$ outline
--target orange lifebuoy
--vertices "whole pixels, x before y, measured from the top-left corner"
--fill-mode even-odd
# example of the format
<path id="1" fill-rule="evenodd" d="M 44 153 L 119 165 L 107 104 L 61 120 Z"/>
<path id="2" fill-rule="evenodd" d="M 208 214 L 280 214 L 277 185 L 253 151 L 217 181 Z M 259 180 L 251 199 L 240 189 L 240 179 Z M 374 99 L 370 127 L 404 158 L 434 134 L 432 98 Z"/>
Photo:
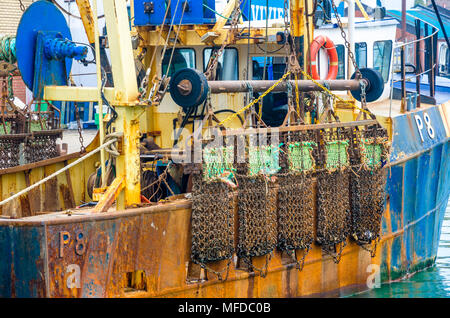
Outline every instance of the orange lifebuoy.
<path id="1" fill-rule="evenodd" d="M 338 57 L 335 45 L 328 37 L 323 35 L 319 35 L 319 36 L 315 38 L 311 44 L 310 50 L 311 56 L 310 65 L 311 63 L 311 75 L 315 80 L 319 80 L 320 76 L 317 69 L 317 61 L 316 63 L 318 52 L 323 46 L 327 51 L 329 58 L 329 64 L 328 75 L 326 80 L 332 80 L 336 79 L 338 72 Z"/>

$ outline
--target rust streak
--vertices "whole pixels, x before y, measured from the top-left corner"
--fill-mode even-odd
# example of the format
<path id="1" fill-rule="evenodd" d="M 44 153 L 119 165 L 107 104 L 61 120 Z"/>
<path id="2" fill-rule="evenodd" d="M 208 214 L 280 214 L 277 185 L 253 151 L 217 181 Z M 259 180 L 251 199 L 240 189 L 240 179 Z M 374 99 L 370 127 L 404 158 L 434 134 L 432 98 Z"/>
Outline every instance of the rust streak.
<path id="1" fill-rule="evenodd" d="M 74 193 L 71 180 L 70 171 L 68 170 L 66 170 L 65 175 L 66 173 L 67 187 L 70 195 L 68 204 L 67 206 L 65 201 L 65 208 L 72 208 L 76 206 Z M 65 168 L 68 164 L 68 160 L 64 161 L 64 166 Z"/>

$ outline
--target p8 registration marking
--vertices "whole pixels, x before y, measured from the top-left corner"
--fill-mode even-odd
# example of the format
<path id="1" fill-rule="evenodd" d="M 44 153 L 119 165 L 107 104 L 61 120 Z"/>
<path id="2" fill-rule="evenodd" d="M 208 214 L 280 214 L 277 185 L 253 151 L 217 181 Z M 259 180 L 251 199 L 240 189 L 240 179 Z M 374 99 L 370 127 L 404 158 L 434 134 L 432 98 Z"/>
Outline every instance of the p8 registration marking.
<path id="1" fill-rule="evenodd" d="M 81 230 L 79 230 L 72 236 L 68 231 L 60 231 L 59 234 L 59 256 L 60 258 L 64 257 L 64 253 L 65 249 L 66 246 L 70 246 L 70 244 L 72 237 L 73 237 L 75 254 L 79 255 L 83 255 L 86 249 L 86 238 L 84 234 Z"/>
<path id="2" fill-rule="evenodd" d="M 414 116 L 419 133 L 422 142 L 424 142 L 424 135 L 423 133 L 424 127 L 430 139 L 434 139 L 435 137 L 435 131 L 432 125 L 430 116 L 426 113 L 424 111 L 423 116 L 423 120 L 420 114 L 418 114 L 414 115 Z"/>

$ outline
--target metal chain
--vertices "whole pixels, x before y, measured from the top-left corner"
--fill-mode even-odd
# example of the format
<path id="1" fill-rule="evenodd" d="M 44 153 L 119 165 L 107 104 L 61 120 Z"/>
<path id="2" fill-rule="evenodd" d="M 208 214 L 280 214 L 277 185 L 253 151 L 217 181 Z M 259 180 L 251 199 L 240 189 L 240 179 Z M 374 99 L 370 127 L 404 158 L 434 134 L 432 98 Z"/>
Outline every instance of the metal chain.
<path id="1" fill-rule="evenodd" d="M 334 0 L 331 0 L 332 7 L 336 17 L 341 33 L 342 36 L 345 42 L 345 45 L 348 51 L 348 55 L 352 62 L 357 74 L 356 78 L 358 79 L 362 78 L 362 76 L 358 66 L 357 65 L 356 60 L 346 36 L 346 34 L 343 28 L 342 23 L 339 16 L 336 5 L 335 6 Z"/>
<path id="2" fill-rule="evenodd" d="M 367 109 L 366 103 L 367 105 L 366 98 L 366 85 L 362 80 L 361 85 L 361 104 L 363 109 Z M 364 113 L 364 117 L 366 118 L 367 112 L 362 112 Z M 373 117 L 370 113 L 371 117 Z"/>
<path id="3" fill-rule="evenodd" d="M 237 27 L 241 14 L 240 7 L 242 0 L 240 0 L 236 6 L 232 14 L 232 18 L 231 23 L 229 30 L 226 35 L 226 37 L 221 46 L 219 50 L 215 51 L 213 50 L 211 58 L 212 58 L 211 62 L 210 62 L 208 67 L 204 74 L 208 80 L 214 80 L 213 76 L 217 67 L 218 61 L 222 55 L 225 49 L 228 44 L 230 36 Z"/>
<path id="4" fill-rule="evenodd" d="M 284 21 L 285 27 L 284 31 L 285 35 L 285 45 L 286 51 L 288 58 L 288 64 L 287 62 L 288 71 L 295 73 L 299 73 L 301 69 L 297 59 L 296 52 L 296 48 L 295 41 L 293 35 L 292 24 L 289 20 L 289 12 L 290 12 L 288 4 L 288 0 L 284 0 Z M 291 37 L 292 42 L 289 47 L 289 37 Z"/>
<path id="5" fill-rule="evenodd" d="M 348 55 L 354 67 L 356 74 L 355 78 L 357 79 L 361 79 L 362 75 L 358 66 L 353 52 L 349 42 L 347 39 L 346 34 L 343 28 L 342 23 L 339 16 L 336 5 L 335 6 L 334 0 L 331 0 L 331 4 L 337 20 L 339 28 L 340 28 L 341 34 L 345 42 L 345 45 L 348 51 Z M 362 88 L 361 97 L 361 104 L 363 109 L 367 109 L 366 102 L 366 93 L 364 87 Z"/>
<path id="6" fill-rule="evenodd" d="M 1 138 L 0 141 L 0 169 L 4 169 L 20 165 L 19 164 L 20 156 L 20 144 L 24 141 L 20 139 L 6 139 Z"/>
<path id="7" fill-rule="evenodd" d="M 173 57 L 176 47 L 179 35 L 181 30 L 181 26 L 183 19 L 185 13 L 188 6 L 188 2 L 187 1 L 183 3 L 182 7 L 182 11 L 181 16 L 177 30 L 175 37 L 173 47 L 172 45 L 172 50 L 167 67 L 166 74 L 164 74 L 164 77 L 167 78 L 170 71 L 170 69 Z"/>
<path id="8" fill-rule="evenodd" d="M 82 129 L 80 119 L 79 113 L 78 104 L 77 102 L 74 103 L 75 109 L 75 114 L 77 122 L 77 127 L 79 136 L 80 146 L 80 152 L 85 154 L 86 150 L 84 146 L 84 142 L 82 133 Z M 102 116 L 99 116 L 100 120 L 102 120 Z M 101 114 L 103 111 L 104 110 L 100 110 Z"/>
<path id="9" fill-rule="evenodd" d="M 304 260 L 309 251 L 314 240 L 314 196 L 313 183 L 309 182 L 310 175 L 305 174 L 302 172 L 295 174 L 291 173 L 284 176 L 278 176 L 279 189 L 278 194 L 278 249 L 286 252 L 293 257 L 297 264 L 297 267 L 300 271 L 303 267 Z M 304 250 L 303 258 L 298 262 L 295 256 L 295 250 Z"/>
<path id="10" fill-rule="evenodd" d="M 202 174 L 193 174 L 192 205 L 191 231 L 192 235 L 191 260 L 207 271 L 211 272 L 217 276 L 219 280 L 226 280 L 228 276 L 229 268 L 234 251 L 234 198 L 232 189 L 224 183 L 219 181 L 205 182 L 202 178 Z M 228 260 L 227 266 L 221 271 L 216 271 L 206 265 L 208 263 L 221 260 Z M 221 275 L 226 272 L 225 278 Z M 216 195 L 221 192 L 221 196 Z"/>
<path id="11" fill-rule="evenodd" d="M 296 47 L 295 41 L 293 35 L 292 23 L 289 20 L 289 10 L 288 1 L 284 0 L 284 21 L 285 47 L 288 60 L 287 63 L 287 71 L 291 72 L 290 80 L 293 76 L 296 82 L 295 89 L 295 95 L 296 107 L 293 107 L 296 111 L 299 119 L 300 117 L 300 101 L 298 85 L 297 80 L 298 80 L 298 76 L 301 72 L 301 68 L 298 61 L 296 53 L 297 52 Z M 288 95 L 288 101 L 292 102 L 292 91 L 290 91 Z M 288 37 L 291 37 L 292 42 L 290 46 L 289 44 Z"/>
<path id="12" fill-rule="evenodd" d="M 350 223 L 351 219 L 350 186 L 350 173 L 348 168 L 349 162 L 347 157 L 352 154 L 347 148 L 343 150 L 348 154 L 343 158 L 341 157 L 340 142 L 346 141 L 349 142 L 352 130 L 351 128 L 325 131 L 322 134 L 324 145 L 332 145 L 337 142 L 338 147 L 337 152 L 326 146 L 320 148 L 319 158 L 319 164 L 325 169 L 317 174 L 318 181 L 317 188 L 317 242 L 322 245 L 322 250 L 333 257 L 334 262 L 338 263 L 340 259 L 342 252 L 351 229 Z"/>
<path id="13" fill-rule="evenodd" d="M 284 81 L 286 77 L 291 73 L 289 72 L 288 72 L 284 74 L 282 78 L 281 78 L 275 83 L 266 91 L 262 94 L 256 99 L 255 99 L 247 105 L 235 113 L 234 113 L 219 123 L 218 125 L 224 125 L 225 123 L 238 116 L 248 109 L 254 105 L 259 102 L 276 87 L 283 81 Z"/>
<path id="14" fill-rule="evenodd" d="M 247 266 L 246 270 L 259 273 L 261 277 L 266 277 L 268 270 L 268 265 L 271 259 L 273 250 L 276 248 L 277 240 L 277 204 L 276 191 L 270 181 L 264 180 L 265 176 L 259 176 L 255 178 L 239 174 L 237 176 L 240 187 L 238 197 L 238 237 L 239 237 L 236 254 L 243 263 Z M 252 261 L 252 257 L 258 257 L 266 255 L 265 267 L 261 268 L 255 267 Z"/>
<path id="15" fill-rule="evenodd" d="M 369 251 L 372 257 L 375 257 L 376 248 L 380 240 L 380 232 L 382 216 L 384 209 L 386 174 L 382 167 L 382 162 L 387 160 L 389 153 L 389 146 L 387 132 L 385 129 L 381 129 L 374 127 L 362 132 L 354 133 L 354 139 L 361 140 L 359 144 L 353 146 L 352 164 L 355 168 L 359 166 L 358 172 L 351 175 L 351 185 L 352 231 L 351 235 L 358 245 L 365 250 Z M 380 158 L 375 158 L 375 147 L 381 147 Z M 373 149 L 372 155 L 368 159 L 367 146 Z M 371 159 L 371 164 L 367 163 Z"/>
<path id="16" fill-rule="evenodd" d="M 25 151 L 24 152 L 25 161 L 28 163 L 36 162 L 56 157 L 58 156 L 57 146 L 56 145 L 56 140 L 61 136 L 55 135 L 52 136 L 44 135 L 42 136 L 35 136 L 27 137 L 24 146 Z"/>
<path id="17" fill-rule="evenodd" d="M 227 264 L 223 270 L 219 271 L 217 271 L 212 268 L 208 266 L 204 263 L 198 261 L 194 259 L 192 260 L 193 262 L 194 263 L 198 265 L 208 273 L 212 273 L 218 277 L 216 278 L 220 281 L 226 281 L 228 278 L 230 270 L 231 260 L 232 262 L 231 257 L 227 262 Z M 223 274 L 226 273 L 226 274 L 224 277 Z"/>
<path id="18" fill-rule="evenodd" d="M 19 3 L 21 11 L 24 12 L 26 9 L 23 3 L 22 4 L 22 0 L 19 0 Z"/>
<path id="19" fill-rule="evenodd" d="M 289 10 L 288 5 L 288 1 L 286 0 L 284 0 L 284 27 L 285 41 L 285 45 L 284 45 L 288 55 L 289 57 L 290 53 L 288 45 L 288 41 L 290 34 L 290 30 L 289 32 L 290 27 L 290 23 L 288 14 Z"/>
<path id="20" fill-rule="evenodd" d="M 8 96 L 7 98 L 11 101 L 15 100 L 14 99 L 13 84 L 13 75 L 14 74 L 10 73 L 8 75 Z"/>
<path id="21" fill-rule="evenodd" d="M 237 248 L 237 256 L 240 258 L 249 262 L 252 257 L 257 257 L 265 255 L 271 252 L 275 249 L 277 242 L 277 203 L 276 192 L 273 182 L 266 180 L 264 176 L 250 177 L 245 174 L 237 174 L 238 184 L 240 185 L 239 192 L 238 208 L 239 222 L 239 240 Z"/>
<path id="22" fill-rule="evenodd" d="M 226 280 L 231 259 L 234 254 L 248 266 L 247 270 L 260 273 L 263 278 L 267 273 L 271 254 L 275 248 L 285 252 L 295 261 L 298 270 L 302 270 L 308 253 L 314 241 L 315 216 L 317 216 L 317 242 L 322 245 L 322 250 L 331 257 L 335 263 L 340 263 L 349 236 L 353 237 L 354 241 L 374 257 L 379 239 L 385 194 L 386 176 L 381 174 L 381 168 L 369 169 L 362 166 L 359 150 L 362 142 L 372 138 L 386 138 L 387 131 L 376 127 L 360 132 L 348 127 L 321 131 L 289 132 L 280 136 L 283 147 L 279 158 L 281 171 L 270 177 L 262 175 L 253 178 L 248 175 L 249 163 L 234 165 L 233 174 L 236 179 L 237 191 L 228 188 L 224 183 L 217 181 L 203 181 L 201 174 L 194 174 L 193 179 L 192 243 L 191 260 L 209 272 L 213 273 L 221 280 Z M 290 164 L 294 157 L 286 148 L 295 143 L 309 143 L 315 143 L 309 153 L 312 163 L 303 162 L 307 156 L 300 156 L 300 171 L 294 170 Z M 335 155 L 339 165 L 336 169 L 330 164 L 331 148 L 324 148 L 323 144 L 331 144 L 345 140 L 348 144 L 341 154 L 339 142 Z M 220 272 L 208 267 L 209 263 L 220 260 L 228 260 L 228 264 Z M 259 269 L 253 265 L 252 258 L 266 255 L 266 265 Z M 234 250 L 235 230 L 234 223 L 238 223 L 237 234 L 237 251 Z M 385 161 L 388 154 L 383 148 L 382 159 L 377 160 Z M 312 177 L 317 177 L 317 185 L 310 182 Z M 236 203 L 238 215 L 235 220 L 235 211 Z M 317 198 L 313 189 L 317 186 Z M 376 139 L 377 143 L 381 143 L 383 139 Z M 372 160 L 373 165 L 374 154 L 370 153 Z M 313 170 L 307 170 L 311 164 Z M 354 171 L 359 168 L 357 176 Z"/>

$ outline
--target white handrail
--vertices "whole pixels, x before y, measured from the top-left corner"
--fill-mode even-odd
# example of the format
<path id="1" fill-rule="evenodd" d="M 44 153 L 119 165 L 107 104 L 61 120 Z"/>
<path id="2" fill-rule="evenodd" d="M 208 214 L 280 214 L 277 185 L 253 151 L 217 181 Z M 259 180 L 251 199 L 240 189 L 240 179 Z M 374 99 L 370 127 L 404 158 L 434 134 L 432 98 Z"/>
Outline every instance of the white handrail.
<path id="1" fill-rule="evenodd" d="M 390 104 L 389 113 L 389 117 L 393 116 L 392 115 L 392 106 L 394 86 L 394 83 L 399 82 L 403 81 L 402 80 L 398 81 L 394 81 L 394 51 L 399 48 L 422 41 L 424 41 L 431 37 L 435 36 L 440 30 L 440 29 L 433 25 L 425 21 L 410 14 L 406 13 L 407 15 L 412 17 L 416 20 L 418 20 L 424 23 L 424 25 L 428 25 L 436 29 L 436 31 L 429 35 L 425 37 L 408 42 L 399 44 L 397 45 L 393 45 L 391 59 L 391 78 L 390 82 L 391 82 Z M 436 66 L 435 62 L 432 67 L 432 68 L 414 76 L 410 77 L 409 79 L 420 76 L 423 74 L 430 72 Z"/>
<path id="2" fill-rule="evenodd" d="M 423 20 L 412 15 L 407 13 L 407 15 L 411 16 L 412 17 L 416 20 L 418 20 L 424 23 L 425 24 L 430 26 L 436 29 L 437 30 L 433 33 L 425 37 L 418 39 L 392 47 L 394 51 L 397 47 L 398 48 L 412 44 L 418 42 L 425 40 L 437 34 L 440 30 L 440 29 L 433 25 Z"/>

